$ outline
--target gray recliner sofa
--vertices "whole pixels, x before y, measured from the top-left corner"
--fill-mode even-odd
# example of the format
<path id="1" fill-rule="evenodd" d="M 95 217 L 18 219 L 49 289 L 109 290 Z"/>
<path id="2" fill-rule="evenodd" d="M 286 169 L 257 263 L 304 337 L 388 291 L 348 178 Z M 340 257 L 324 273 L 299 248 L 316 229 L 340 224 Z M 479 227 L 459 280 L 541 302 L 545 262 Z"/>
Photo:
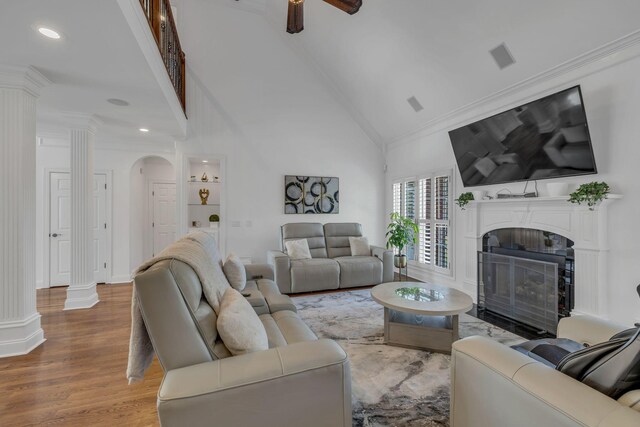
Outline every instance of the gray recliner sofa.
<path id="1" fill-rule="evenodd" d="M 135 277 L 134 282 L 141 312 L 154 349 L 165 373 L 158 395 L 158 415 L 162 426 L 259 426 L 263 427 L 302 426 L 327 427 L 352 425 L 350 368 L 346 353 L 335 341 L 317 338 L 296 313 L 296 309 L 289 297 L 281 294 L 273 281 L 273 269 L 267 265 L 246 265 L 248 283 L 244 291 L 267 331 L 269 350 L 235 356 L 231 355 L 218 335 L 216 314 L 205 298 L 201 282 L 191 266 L 175 259 L 159 261 Z M 222 275 L 221 262 L 218 256 L 210 261 Z"/>
<path id="2" fill-rule="evenodd" d="M 282 293 L 296 293 L 374 285 L 394 280 L 393 252 L 382 247 L 372 246 L 370 256 L 352 256 L 348 237 L 363 237 L 362 226 L 358 223 L 328 223 L 324 225 L 317 223 L 289 223 L 281 227 L 282 250 L 273 250 L 268 252 L 268 261 L 275 271 L 276 283 Z M 312 259 L 292 260 L 286 253 L 286 241 L 307 239 Z"/>

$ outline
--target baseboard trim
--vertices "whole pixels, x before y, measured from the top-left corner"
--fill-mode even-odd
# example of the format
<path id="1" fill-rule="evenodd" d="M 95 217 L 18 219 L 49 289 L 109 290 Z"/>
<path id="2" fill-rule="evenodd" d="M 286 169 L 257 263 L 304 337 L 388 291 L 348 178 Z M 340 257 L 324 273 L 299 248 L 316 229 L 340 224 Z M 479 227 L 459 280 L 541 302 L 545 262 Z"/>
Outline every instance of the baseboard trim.
<path id="1" fill-rule="evenodd" d="M 91 308 L 99 302 L 98 295 L 96 289 L 96 282 L 83 285 L 75 285 L 67 287 L 67 298 L 64 307 L 64 311 L 71 310 Z"/>
<path id="2" fill-rule="evenodd" d="M 40 321 L 41 317 L 39 313 L 35 313 L 23 321 L 13 321 L 0 323 L 0 358 L 16 356 L 27 354 L 39 346 L 45 341 L 43 329 L 41 328 Z"/>
<path id="3" fill-rule="evenodd" d="M 115 284 L 128 283 L 132 282 L 132 278 L 130 276 L 126 275 L 122 275 L 118 276 L 114 276 L 106 283 L 111 284 Z"/>

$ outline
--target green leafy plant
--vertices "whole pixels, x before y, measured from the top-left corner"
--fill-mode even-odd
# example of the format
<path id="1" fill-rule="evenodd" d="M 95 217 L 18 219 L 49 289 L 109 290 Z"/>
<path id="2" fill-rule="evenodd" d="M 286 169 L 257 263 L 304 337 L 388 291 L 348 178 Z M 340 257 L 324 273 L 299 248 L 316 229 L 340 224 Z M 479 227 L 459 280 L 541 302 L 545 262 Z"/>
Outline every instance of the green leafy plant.
<path id="1" fill-rule="evenodd" d="M 470 192 L 463 192 L 465 193 L 461 193 L 459 197 L 455 200 L 456 204 L 458 204 L 462 210 L 464 210 L 466 205 L 471 201 L 474 200 L 474 195 Z"/>
<path id="2" fill-rule="evenodd" d="M 386 248 L 396 247 L 398 251 L 398 255 L 401 255 L 403 248 L 410 243 L 416 243 L 419 231 L 418 226 L 412 219 L 402 216 L 398 213 L 393 212 L 390 217 L 391 221 L 387 228 L 388 230 L 386 234 L 387 239 Z"/>
<path id="3" fill-rule="evenodd" d="M 218 215 L 214 214 L 211 214 L 209 218 L 209 222 L 218 222 L 220 221 L 220 217 Z"/>
<path id="4" fill-rule="evenodd" d="M 594 210 L 594 206 L 598 203 L 607 198 L 610 189 L 607 183 L 603 182 L 590 182 L 579 186 L 575 191 L 570 194 L 569 202 L 579 204 L 586 203 L 589 207 L 590 210 Z"/>

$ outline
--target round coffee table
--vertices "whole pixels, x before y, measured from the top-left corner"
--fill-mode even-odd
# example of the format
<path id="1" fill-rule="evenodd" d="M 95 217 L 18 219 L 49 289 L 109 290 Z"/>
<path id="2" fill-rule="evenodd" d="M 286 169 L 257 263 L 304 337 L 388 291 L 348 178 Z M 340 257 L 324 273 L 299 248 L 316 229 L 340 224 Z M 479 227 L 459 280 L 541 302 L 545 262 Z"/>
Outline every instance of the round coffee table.
<path id="1" fill-rule="evenodd" d="M 443 286 L 416 282 L 389 282 L 378 285 L 371 289 L 371 295 L 373 299 L 384 307 L 384 327 L 385 343 L 392 345 L 415 348 L 450 354 L 452 343 L 459 339 L 458 328 L 458 315 L 468 311 L 473 307 L 473 302 L 470 296 L 458 290 Z"/>

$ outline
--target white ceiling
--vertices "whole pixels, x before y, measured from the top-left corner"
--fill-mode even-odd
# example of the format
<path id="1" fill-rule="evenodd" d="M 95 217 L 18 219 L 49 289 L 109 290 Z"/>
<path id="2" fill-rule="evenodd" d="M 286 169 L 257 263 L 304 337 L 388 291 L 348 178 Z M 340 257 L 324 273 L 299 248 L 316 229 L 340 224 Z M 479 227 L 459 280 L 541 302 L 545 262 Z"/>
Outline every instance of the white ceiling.
<path id="1" fill-rule="evenodd" d="M 301 49 L 322 71 L 355 111 L 363 126 L 372 128 L 382 142 L 390 142 L 419 129 L 429 122 L 457 109 L 540 73 L 637 30 L 640 26 L 640 0 L 537 0 L 533 1 L 495 0 L 365 0 L 359 12 L 351 17 L 321 0 L 306 0 L 305 5 L 305 28 L 302 33 L 290 36 L 292 46 Z M 266 16 L 277 31 L 285 31 L 287 1 L 283 0 L 266 0 Z M 501 71 L 487 52 L 505 41 L 517 62 Z M 406 101 L 415 95 L 425 109 L 416 114 Z"/>
<path id="2" fill-rule="evenodd" d="M 431 121 L 635 31 L 640 28 L 640 2 L 636 0 L 538 0 L 529 2 L 508 0 L 366 0 L 358 14 L 349 16 L 321 0 L 305 0 L 305 31 L 296 35 L 285 34 L 287 0 L 207 0 L 246 10 L 249 25 L 257 14 L 262 15 L 293 49 L 320 71 L 361 125 L 376 142 L 391 142 L 418 130 Z M 104 124 L 105 133 L 121 139 L 143 138 L 167 142 L 180 136 L 180 129 L 116 1 L 94 0 L 0 0 L 0 62 L 12 65 L 33 65 L 55 83 L 44 89 L 39 104 L 39 118 L 52 121 L 58 112 L 66 111 L 96 114 Z M 518 63 L 500 71 L 487 51 L 505 41 Z M 43 38 L 32 27 L 37 24 L 48 25 L 62 32 L 64 37 L 58 42 Z M 406 100 L 415 95 L 425 109 L 416 114 Z M 117 107 L 105 102 L 109 98 L 123 98 L 132 104 L 128 107 Z M 137 131 L 138 127 L 148 127 L 153 131 L 143 136 Z M 181 0 L 172 0 L 180 15 Z M 187 56 L 188 64 L 199 59 Z M 222 41 L 233 45 L 234 38 Z"/>
<path id="3" fill-rule="evenodd" d="M 50 124 L 53 129 L 59 112 L 70 112 L 96 115 L 103 125 L 98 128 L 98 141 L 106 134 L 113 139 L 127 140 L 138 139 L 150 141 L 165 142 L 173 140 L 180 135 L 180 128 L 129 27 L 116 1 L 94 0 L 23 0 L 15 1 L 1 0 L 0 8 L 0 63 L 11 65 L 34 66 L 54 83 L 43 90 L 38 103 L 39 128 Z M 63 39 L 56 41 L 42 37 L 35 29 L 39 25 L 50 27 L 62 33 Z M 118 107 L 106 102 L 110 98 L 122 98 L 131 104 L 127 107 Z M 148 134 L 142 134 L 137 130 L 141 127 L 152 129 Z"/>

